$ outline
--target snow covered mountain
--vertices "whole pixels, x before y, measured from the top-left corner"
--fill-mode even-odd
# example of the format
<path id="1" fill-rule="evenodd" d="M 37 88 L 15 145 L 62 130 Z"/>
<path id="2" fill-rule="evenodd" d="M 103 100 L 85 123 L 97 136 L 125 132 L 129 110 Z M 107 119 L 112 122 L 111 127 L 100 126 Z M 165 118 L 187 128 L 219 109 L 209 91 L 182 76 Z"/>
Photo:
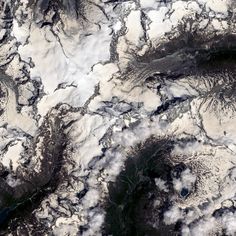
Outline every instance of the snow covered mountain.
<path id="1" fill-rule="evenodd" d="M 81 235 L 85 236 L 104 235 L 124 236 L 179 235 L 187 236 L 210 235 L 236 235 L 236 39 L 236 3 L 232 0 L 73 0 L 0 0 L 0 191 L 0 235 Z"/>

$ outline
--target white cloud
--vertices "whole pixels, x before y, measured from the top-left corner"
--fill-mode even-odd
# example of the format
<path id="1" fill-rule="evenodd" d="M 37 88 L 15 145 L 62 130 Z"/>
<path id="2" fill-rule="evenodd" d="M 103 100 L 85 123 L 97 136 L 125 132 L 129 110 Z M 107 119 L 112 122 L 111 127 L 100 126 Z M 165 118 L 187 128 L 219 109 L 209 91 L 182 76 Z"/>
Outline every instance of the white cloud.
<path id="1" fill-rule="evenodd" d="M 169 210 L 164 213 L 164 220 L 165 224 L 173 224 L 177 222 L 179 220 L 183 218 L 183 213 L 181 209 L 176 206 L 173 206 L 173 207 L 169 209 Z"/>
<path id="2" fill-rule="evenodd" d="M 231 213 L 226 213 L 228 214 L 223 215 L 222 220 L 222 225 L 224 229 L 225 227 L 227 235 L 232 236 L 234 236 L 236 233 L 236 213 L 229 212 Z"/>
<path id="3" fill-rule="evenodd" d="M 163 180 L 159 178 L 156 178 L 155 181 L 156 186 L 161 190 L 166 191 L 164 192 L 168 192 L 168 189 L 166 185 L 166 181 Z"/>
<path id="4" fill-rule="evenodd" d="M 173 184 L 176 191 L 180 191 L 184 188 L 189 189 L 187 190 L 191 190 L 191 189 L 193 185 L 196 181 L 196 176 L 191 173 L 190 169 L 188 169 L 184 170 L 181 174 L 181 177 L 178 179 L 175 178 L 173 181 Z"/>

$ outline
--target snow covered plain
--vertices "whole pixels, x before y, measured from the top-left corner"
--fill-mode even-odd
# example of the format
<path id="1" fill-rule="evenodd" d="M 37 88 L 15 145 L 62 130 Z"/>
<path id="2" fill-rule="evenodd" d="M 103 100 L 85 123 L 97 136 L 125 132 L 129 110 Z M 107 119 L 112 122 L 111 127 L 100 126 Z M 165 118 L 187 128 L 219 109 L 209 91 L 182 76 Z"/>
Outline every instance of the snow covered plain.
<path id="1" fill-rule="evenodd" d="M 236 96 L 235 89 L 236 66 L 235 62 L 236 38 L 235 2 L 228 0 L 159 1 L 155 0 L 106 1 L 46 0 L 1 0 L 0 5 L 0 144 L 0 219 L 1 235 L 182 235 L 186 236 L 211 235 L 236 235 Z"/>

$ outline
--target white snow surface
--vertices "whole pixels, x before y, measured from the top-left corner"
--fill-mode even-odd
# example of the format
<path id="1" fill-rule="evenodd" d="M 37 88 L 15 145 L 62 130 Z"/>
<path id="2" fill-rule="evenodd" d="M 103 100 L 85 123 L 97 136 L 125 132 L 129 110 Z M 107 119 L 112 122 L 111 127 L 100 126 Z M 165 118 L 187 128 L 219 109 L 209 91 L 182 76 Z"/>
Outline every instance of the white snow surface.
<path id="1" fill-rule="evenodd" d="M 173 184 L 174 188 L 178 193 L 184 187 L 194 191 L 194 183 L 199 185 L 198 192 L 188 197 L 184 202 L 177 199 L 172 207 L 164 213 L 164 222 L 171 225 L 181 219 L 184 223 L 181 234 L 186 236 L 211 235 L 219 229 L 224 228 L 228 235 L 236 235 L 236 213 L 228 212 L 217 218 L 212 217 L 213 212 L 224 204 L 236 203 L 235 159 L 236 143 L 235 112 L 215 114 L 211 109 L 207 109 L 210 101 L 199 95 L 199 91 L 209 92 L 212 88 L 202 81 L 198 83 L 191 78 L 183 78 L 176 82 L 169 80 L 158 94 L 143 84 L 135 84 L 121 73 L 135 57 L 131 52 L 140 55 L 166 41 L 170 33 L 178 33 L 178 27 L 187 18 L 195 19 L 198 30 L 202 30 L 205 20 L 209 28 L 203 30 L 209 33 L 216 32 L 220 34 L 230 26 L 226 19 L 231 2 L 227 0 L 173 1 L 162 4 L 156 0 L 125 1 L 118 4 L 117 11 L 113 3 L 105 4 L 102 0 L 95 3 L 105 11 L 93 16 L 89 9 L 87 14 L 91 17 L 87 27 L 83 27 L 68 17 L 64 29 L 59 22 L 52 26 L 41 27 L 31 19 L 33 13 L 24 0 L 16 13 L 11 34 L 14 39 L 4 48 L 0 48 L 0 56 L 6 59 L 9 52 L 15 50 L 17 54 L 7 67 L 6 73 L 14 79 L 22 76 L 22 69 L 25 64 L 30 72 L 29 84 L 18 88 L 23 95 L 19 98 L 21 104 L 26 105 L 34 90 L 31 81 L 39 81 L 42 85 L 41 97 L 37 100 L 35 117 L 33 108 L 22 108 L 21 112 L 16 111 L 16 97 L 12 89 L 8 89 L 8 98 L 4 115 L 0 117 L 0 139 L 1 161 L 3 165 L 16 171 L 23 152 L 24 134 L 34 136 L 50 110 L 60 103 L 65 103 L 75 108 L 85 108 L 85 112 L 76 114 L 71 120 L 75 121 L 67 131 L 71 142 L 67 151 L 74 166 L 66 166 L 68 173 L 80 180 L 73 182 L 73 177 L 70 184 L 62 183 L 57 190 L 42 201 L 39 208 L 34 211 L 38 221 L 45 219 L 55 235 L 78 235 L 80 226 L 88 226 L 88 230 L 82 235 L 100 235 L 105 213 L 102 205 L 108 194 L 108 182 L 113 181 L 123 168 L 129 150 L 135 145 L 145 140 L 151 136 L 180 138 L 194 136 L 197 141 L 180 146 L 176 145 L 172 153 L 179 160 L 189 164 L 191 168 L 184 171 L 179 179 L 174 179 Z M 162 104 L 162 96 L 169 99 L 188 95 L 194 97 L 179 108 L 172 108 L 160 115 L 150 119 L 150 115 Z M 58 206 L 57 197 L 59 196 L 79 205 L 70 211 L 70 207 Z M 119 109 L 120 101 L 125 102 L 135 110 L 125 115 Z M 88 191 L 78 204 L 75 194 L 84 189 L 85 184 Z M 164 180 L 155 179 L 157 188 L 168 192 Z M 111 45 L 117 37 L 116 53 L 118 58 L 111 60 L 112 54 Z M 29 18 L 20 25 L 21 11 L 25 11 Z M 200 210 L 199 205 L 209 200 L 209 206 Z M 193 212 L 187 214 L 182 210 L 192 206 Z M 115 100 L 112 108 L 103 103 Z M 8 178 L 9 185 L 13 186 L 19 184 Z M 203 14 L 204 17 L 197 22 L 196 14 Z M 146 15 L 146 20 L 142 23 L 143 11 Z M 108 149 L 102 157 L 104 147 Z M 61 213 L 57 215 L 53 209 Z M 204 126 L 204 132 L 199 126 Z M 11 143 L 7 150 L 4 148 Z M 218 109 L 222 111 L 219 103 Z M 100 92 L 95 92 L 98 87 Z"/>

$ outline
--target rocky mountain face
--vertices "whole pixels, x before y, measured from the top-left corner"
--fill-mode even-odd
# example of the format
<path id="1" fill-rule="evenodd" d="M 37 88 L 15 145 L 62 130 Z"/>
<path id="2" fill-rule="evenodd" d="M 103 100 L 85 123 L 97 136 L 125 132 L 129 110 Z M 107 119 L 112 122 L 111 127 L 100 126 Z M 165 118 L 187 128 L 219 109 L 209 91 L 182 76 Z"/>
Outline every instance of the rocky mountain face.
<path id="1" fill-rule="evenodd" d="M 185 236 L 236 235 L 236 229 L 236 29 L 236 6 L 234 0 L 90 0 L 0 0 L 0 192 L 0 235 L 75 235 L 92 236 L 96 235 L 131 236 L 181 235 Z"/>

